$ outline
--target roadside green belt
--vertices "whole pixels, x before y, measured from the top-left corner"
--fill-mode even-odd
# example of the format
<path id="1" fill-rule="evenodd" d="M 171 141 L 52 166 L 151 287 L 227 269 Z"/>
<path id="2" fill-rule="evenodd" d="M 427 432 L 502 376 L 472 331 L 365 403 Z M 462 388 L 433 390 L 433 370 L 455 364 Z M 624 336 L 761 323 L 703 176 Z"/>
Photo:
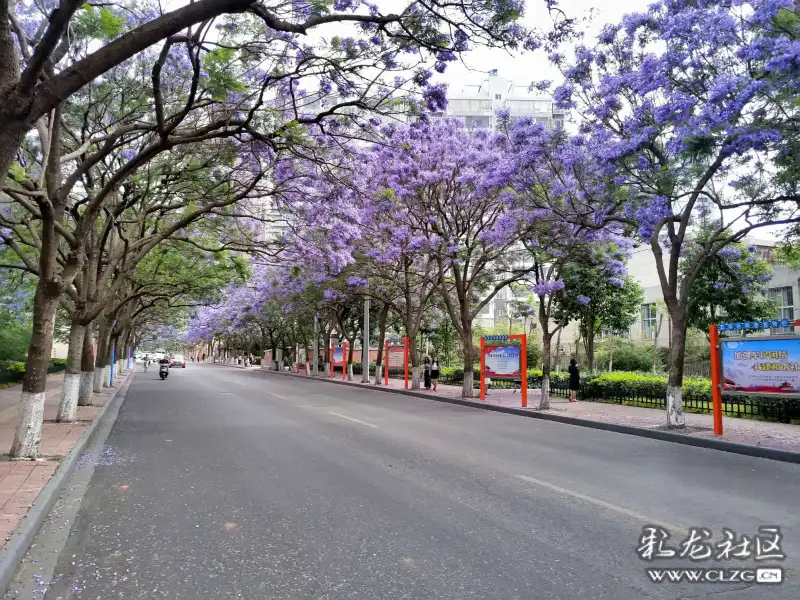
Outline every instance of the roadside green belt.
<path id="1" fill-rule="evenodd" d="M 20 361 L 0 361 L 0 388 L 8 387 L 22 382 L 25 372 L 25 363 Z M 48 374 L 55 374 L 65 370 L 66 359 L 51 359 L 48 369 Z"/>
<path id="2" fill-rule="evenodd" d="M 579 400 L 610 403 L 651 408 L 664 408 L 667 388 L 667 377 L 645 373 L 616 371 L 618 372 L 582 374 L 578 396 Z M 723 411 L 727 416 L 800 424 L 800 400 L 793 398 L 723 395 Z M 682 397 L 685 412 L 712 414 L 713 410 L 710 379 L 688 377 L 683 380 Z M 558 397 L 569 396 L 568 373 L 555 373 L 551 374 L 551 395 Z M 442 367 L 439 382 L 443 384 L 463 385 L 463 369 L 455 367 Z M 528 385 L 530 389 L 541 389 L 542 371 L 531 368 L 528 372 Z M 518 387 L 518 382 L 501 380 L 491 380 L 490 389 Z M 390 377 L 403 377 L 403 369 L 391 369 Z M 474 370 L 473 385 L 477 390 L 479 386 L 479 371 Z M 353 363 L 354 374 L 361 374 L 361 363 Z"/>

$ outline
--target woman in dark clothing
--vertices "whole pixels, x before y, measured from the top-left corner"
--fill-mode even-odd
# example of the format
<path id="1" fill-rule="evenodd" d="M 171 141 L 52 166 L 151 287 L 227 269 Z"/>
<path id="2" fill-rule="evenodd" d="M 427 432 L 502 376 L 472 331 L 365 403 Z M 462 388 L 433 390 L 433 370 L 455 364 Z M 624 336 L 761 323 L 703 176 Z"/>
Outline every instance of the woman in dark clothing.
<path id="1" fill-rule="evenodd" d="M 576 399 L 577 392 L 580 388 L 580 374 L 577 362 L 573 357 L 568 368 L 569 377 L 570 402 L 577 402 L 577 397 Z"/>
<path id="2" fill-rule="evenodd" d="M 425 389 L 431 389 L 431 377 L 432 371 L 431 366 L 431 362 L 429 357 L 425 357 L 423 369 L 424 369 L 424 385 Z"/>
<path id="3" fill-rule="evenodd" d="M 440 375 L 440 367 L 437 359 L 435 357 L 432 362 L 431 371 L 431 376 L 433 388 L 433 391 L 436 391 L 437 389 L 438 380 Z"/>

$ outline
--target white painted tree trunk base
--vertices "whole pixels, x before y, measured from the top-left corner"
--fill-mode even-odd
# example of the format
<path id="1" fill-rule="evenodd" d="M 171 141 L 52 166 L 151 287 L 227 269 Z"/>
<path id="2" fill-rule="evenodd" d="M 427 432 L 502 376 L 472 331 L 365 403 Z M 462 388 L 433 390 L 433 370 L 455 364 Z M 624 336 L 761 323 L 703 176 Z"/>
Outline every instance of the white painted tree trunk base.
<path id="1" fill-rule="evenodd" d="M 94 373 L 91 371 L 87 371 L 80 374 L 79 386 L 78 405 L 81 406 L 89 406 L 93 405 L 93 387 Z"/>
<path id="2" fill-rule="evenodd" d="M 105 366 L 102 370 L 102 388 L 106 388 L 110 387 L 110 366 Z"/>
<path id="3" fill-rule="evenodd" d="M 103 368 L 99 367 L 95 367 L 93 378 L 93 393 L 101 393 L 103 385 Z"/>
<path id="4" fill-rule="evenodd" d="M 420 388 L 420 366 L 413 367 L 412 365 L 411 370 L 411 389 L 415 390 Z"/>
<path id="5" fill-rule="evenodd" d="M 57 421 L 62 422 L 72 422 L 75 420 L 80 390 L 81 377 L 81 373 L 65 373 L 62 389 L 62 393 L 57 416 Z"/>
<path id="6" fill-rule="evenodd" d="M 15 434 L 15 438 L 11 450 L 11 456 L 17 458 L 39 458 L 41 450 L 41 441 L 44 411 L 44 405 L 46 397 L 46 392 L 32 393 L 22 391 L 21 396 L 21 412 Z"/>
<path id="7" fill-rule="evenodd" d="M 550 408 L 550 375 L 543 375 L 542 379 L 541 394 L 539 406 L 539 410 L 546 410 Z"/>
<path id="8" fill-rule="evenodd" d="M 473 383 L 474 372 L 471 369 L 468 373 L 465 369 L 463 376 L 462 397 L 467 398 L 471 398 L 474 396 Z"/>
<path id="9" fill-rule="evenodd" d="M 666 415 L 668 428 L 685 428 L 685 417 L 682 405 L 682 388 L 668 385 L 666 397 Z"/>
<path id="10" fill-rule="evenodd" d="M 349 381 L 353 381 L 353 367 L 352 365 L 348 365 L 347 370 L 347 380 Z"/>
<path id="11" fill-rule="evenodd" d="M 377 385 L 381 385 L 383 381 L 382 375 L 383 369 L 383 365 L 377 365 L 376 368 L 374 384 Z"/>

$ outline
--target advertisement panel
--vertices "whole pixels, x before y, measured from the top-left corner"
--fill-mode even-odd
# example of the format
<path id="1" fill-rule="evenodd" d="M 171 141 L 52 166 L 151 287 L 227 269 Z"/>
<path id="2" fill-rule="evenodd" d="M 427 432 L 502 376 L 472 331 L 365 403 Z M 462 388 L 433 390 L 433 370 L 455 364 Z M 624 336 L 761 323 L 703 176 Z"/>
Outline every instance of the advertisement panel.
<path id="1" fill-rule="evenodd" d="M 334 347 L 333 354 L 333 363 L 344 363 L 344 347 L 340 346 L 338 347 Z"/>
<path id="2" fill-rule="evenodd" d="M 486 377 L 498 379 L 521 379 L 520 345 L 506 345 L 504 346 L 485 346 L 484 373 Z"/>
<path id="3" fill-rule="evenodd" d="M 775 338 L 723 341 L 721 351 L 723 382 L 723 389 L 727 391 L 751 393 L 790 394 L 800 394 L 800 339 Z"/>
<path id="4" fill-rule="evenodd" d="M 298 347 L 297 354 L 297 362 L 299 363 L 303 363 L 307 362 L 307 359 L 306 348 L 302 347 Z"/>
<path id="5" fill-rule="evenodd" d="M 403 368 L 405 359 L 405 350 L 404 346 L 390 346 L 388 349 L 388 356 L 387 360 L 389 368 Z"/>

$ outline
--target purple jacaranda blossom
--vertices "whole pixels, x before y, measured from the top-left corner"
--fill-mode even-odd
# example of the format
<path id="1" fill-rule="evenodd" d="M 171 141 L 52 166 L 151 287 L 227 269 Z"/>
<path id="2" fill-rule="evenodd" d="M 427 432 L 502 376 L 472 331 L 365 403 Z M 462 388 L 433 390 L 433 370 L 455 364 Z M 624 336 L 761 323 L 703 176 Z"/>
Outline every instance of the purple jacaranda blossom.
<path id="1" fill-rule="evenodd" d="M 534 285 L 533 292 L 540 296 L 549 295 L 564 289 L 566 283 L 562 280 L 541 282 Z"/>
<path id="2" fill-rule="evenodd" d="M 591 300 L 588 296 L 580 295 L 576 298 L 578 304 L 583 305 L 588 305 L 591 301 Z"/>
<path id="3" fill-rule="evenodd" d="M 368 280 L 358 276 L 350 276 L 347 280 L 347 284 L 352 287 L 366 287 L 368 284 Z"/>

